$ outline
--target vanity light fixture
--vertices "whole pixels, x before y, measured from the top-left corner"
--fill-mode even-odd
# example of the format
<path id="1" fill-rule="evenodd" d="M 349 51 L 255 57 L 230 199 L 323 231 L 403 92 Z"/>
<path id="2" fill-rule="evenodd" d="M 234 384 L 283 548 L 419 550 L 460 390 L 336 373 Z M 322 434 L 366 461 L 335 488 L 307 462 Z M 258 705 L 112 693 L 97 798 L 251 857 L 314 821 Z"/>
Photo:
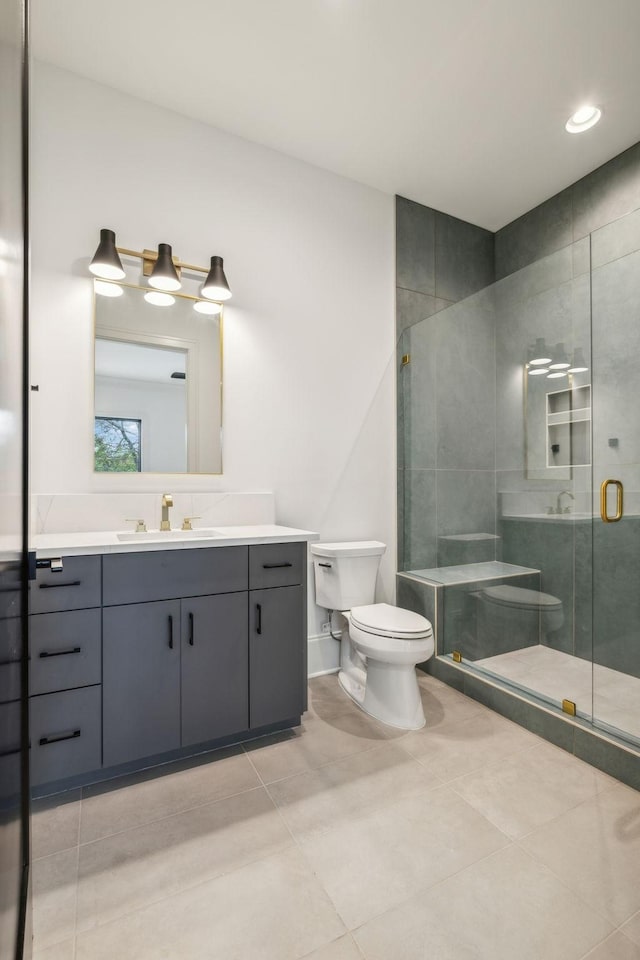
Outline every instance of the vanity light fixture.
<path id="1" fill-rule="evenodd" d="M 554 379 L 567 377 L 568 375 L 566 370 L 561 371 L 557 370 L 548 374 L 547 379 Z"/>
<path id="2" fill-rule="evenodd" d="M 197 312 L 209 316 L 215 316 L 220 314 L 222 309 L 222 305 L 213 301 L 198 300 L 194 302 L 193 309 Z"/>
<path id="3" fill-rule="evenodd" d="M 552 358 L 548 356 L 548 349 L 545 340 L 542 338 L 537 338 L 534 346 L 529 350 L 529 364 L 535 366 L 543 366 L 550 363 Z"/>
<path id="4" fill-rule="evenodd" d="M 165 243 L 159 243 L 158 249 L 157 259 L 149 278 L 149 285 L 159 290 L 166 291 L 178 291 L 181 287 L 181 283 L 172 256 L 172 249 L 170 245 Z"/>
<path id="5" fill-rule="evenodd" d="M 223 268 L 223 258 L 219 256 L 211 256 L 210 269 L 201 291 L 201 295 L 209 299 L 217 301 L 224 301 L 228 299 L 232 296 Z"/>
<path id="6" fill-rule="evenodd" d="M 97 277 L 108 280 L 117 280 L 124 279 L 125 274 L 116 245 L 115 231 L 103 227 L 100 231 L 100 241 L 97 249 L 89 265 L 89 271 Z"/>
<path id="7" fill-rule="evenodd" d="M 549 367 L 552 371 L 567 370 L 571 365 L 567 357 L 563 343 L 558 343 L 553 352 L 555 358 L 553 362 L 549 364 Z"/>
<path id="8" fill-rule="evenodd" d="M 528 369 L 528 376 L 534 376 L 546 374 L 550 372 L 548 368 L 544 367 L 534 367 Z"/>
<path id="9" fill-rule="evenodd" d="M 175 298 L 168 293 L 163 292 L 156 290 L 152 290 L 144 293 L 144 298 L 147 303 L 157 306 L 172 306 L 175 302 Z"/>
<path id="10" fill-rule="evenodd" d="M 573 374 L 587 372 L 589 368 L 586 364 L 582 349 L 577 347 L 574 351 L 572 364 L 567 372 Z"/>
<path id="11" fill-rule="evenodd" d="M 96 294 L 112 298 L 119 297 L 124 293 L 123 289 L 119 284 L 101 279 L 96 279 L 94 282 L 94 287 Z"/>
<path id="12" fill-rule="evenodd" d="M 598 122 L 602 115 L 601 109 L 594 105 L 584 105 L 577 110 L 567 121 L 565 125 L 566 131 L 570 133 L 581 133 L 591 128 Z"/>

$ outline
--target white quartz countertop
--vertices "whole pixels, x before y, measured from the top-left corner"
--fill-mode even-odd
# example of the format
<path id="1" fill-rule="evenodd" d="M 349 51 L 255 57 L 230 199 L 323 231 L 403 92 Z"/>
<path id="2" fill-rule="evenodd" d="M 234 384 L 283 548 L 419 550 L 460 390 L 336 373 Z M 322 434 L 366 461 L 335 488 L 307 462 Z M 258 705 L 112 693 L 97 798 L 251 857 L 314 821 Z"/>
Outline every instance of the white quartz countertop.
<path id="1" fill-rule="evenodd" d="M 31 538 L 30 549 L 35 550 L 38 558 L 47 559 L 60 556 L 104 554 L 204 548 L 235 545 L 245 545 L 269 543 L 310 541 L 320 539 L 316 532 L 269 524 L 245 526 L 218 526 L 210 528 L 213 536 L 197 536 L 197 528 L 181 537 L 181 531 L 171 531 L 169 536 L 159 531 L 141 534 L 139 541 L 130 531 L 109 531 L 39 534 Z M 124 541 L 118 540 L 118 533 L 133 537 Z"/>

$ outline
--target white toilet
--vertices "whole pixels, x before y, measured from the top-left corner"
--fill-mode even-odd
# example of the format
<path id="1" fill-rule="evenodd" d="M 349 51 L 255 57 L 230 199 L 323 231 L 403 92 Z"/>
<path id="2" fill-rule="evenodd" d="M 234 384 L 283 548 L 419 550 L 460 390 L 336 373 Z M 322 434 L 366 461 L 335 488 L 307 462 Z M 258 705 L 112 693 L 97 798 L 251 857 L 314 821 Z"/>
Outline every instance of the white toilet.
<path id="1" fill-rule="evenodd" d="M 342 614 L 346 621 L 342 626 L 340 683 L 345 691 L 365 712 L 387 724 L 401 729 L 414 730 L 424 726 L 425 720 L 415 667 L 433 656 L 434 642 L 431 623 L 419 614 L 384 603 L 374 603 L 376 577 L 381 557 L 387 548 L 379 541 L 357 541 L 340 543 L 312 543 L 310 549 L 313 557 L 317 605 Z"/>

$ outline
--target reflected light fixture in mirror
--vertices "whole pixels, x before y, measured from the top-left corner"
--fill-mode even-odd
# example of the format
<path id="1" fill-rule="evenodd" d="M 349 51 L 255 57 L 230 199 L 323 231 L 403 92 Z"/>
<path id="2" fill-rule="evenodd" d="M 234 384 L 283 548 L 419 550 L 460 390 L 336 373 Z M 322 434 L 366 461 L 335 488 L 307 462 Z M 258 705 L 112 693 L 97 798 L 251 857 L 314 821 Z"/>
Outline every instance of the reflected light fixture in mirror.
<path id="1" fill-rule="evenodd" d="M 567 370 L 571 365 L 567 357 L 563 343 L 558 343 L 553 352 L 555 360 L 549 364 L 549 368 L 554 371 Z"/>
<path id="2" fill-rule="evenodd" d="M 94 282 L 94 287 L 96 294 L 112 298 L 122 296 L 123 292 L 123 288 L 118 283 L 101 279 L 96 279 Z"/>
<path id="3" fill-rule="evenodd" d="M 572 365 L 567 372 L 573 374 L 587 372 L 589 368 L 588 368 L 581 348 L 576 348 L 573 355 Z"/>
<path id="4" fill-rule="evenodd" d="M 549 373 L 549 369 L 545 367 L 533 367 L 528 369 L 529 376 L 535 376 L 547 374 Z"/>
<path id="5" fill-rule="evenodd" d="M 568 376 L 567 370 L 558 371 L 552 372 L 548 374 L 547 379 L 554 379 L 563 378 Z"/>
<path id="6" fill-rule="evenodd" d="M 175 298 L 170 294 L 155 290 L 147 291 L 144 295 L 144 300 L 148 303 L 157 306 L 172 306 L 175 302 Z"/>
<path id="7" fill-rule="evenodd" d="M 194 303 L 193 309 L 198 313 L 210 316 L 215 316 L 220 314 L 222 309 L 222 304 L 211 301 L 207 301 L 199 300 Z"/>
<path id="8" fill-rule="evenodd" d="M 181 287 L 181 283 L 172 258 L 172 249 L 170 245 L 165 243 L 158 244 L 158 256 L 149 279 L 149 285 L 158 290 L 167 291 L 178 291 Z"/>
<path id="9" fill-rule="evenodd" d="M 219 301 L 225 301 L 232 296 L 223 268 L 223 258 L 218 256 L 211 256 L 210 269 L 201 291 L 201 295 L 209 299 Z"/>
<path id="10" fill-rule="evenodd" d="M 100 233 L 100 241 L 97 249 L 89 265 L 89 271 L 97 277 L 108 280 L 117 280 L 124 279 L 125 273 L 116 246 L 115 232 L 107 228 L 101 228 Z"/>
<path id="11" fill-rule="evenodd" d="M 552 358 L 548 356 L 548 350 L 544 338 L 537 338 L 534 346 L 529 350 L 529 364 L 533 366 L 543 366 L 550 363 Z"/>

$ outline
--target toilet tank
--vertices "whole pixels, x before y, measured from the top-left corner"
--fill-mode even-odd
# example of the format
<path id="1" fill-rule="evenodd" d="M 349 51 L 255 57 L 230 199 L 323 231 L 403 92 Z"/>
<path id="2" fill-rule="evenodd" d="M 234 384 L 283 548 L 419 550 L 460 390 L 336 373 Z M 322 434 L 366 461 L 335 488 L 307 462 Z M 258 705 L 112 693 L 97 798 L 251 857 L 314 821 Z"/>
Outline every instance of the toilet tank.
<path id="1" fill-rule="evenodd" d="M 313 560 L 317 604 L 325 608 L 340 611 L 345 611 L 357 606 L 372 604 L 375 599 L 375 586 L 380 560 L 386 549 L 386 545 L 378 541 L 354 541 L 331 543 L 311 543 L 310 550 Z"/>

